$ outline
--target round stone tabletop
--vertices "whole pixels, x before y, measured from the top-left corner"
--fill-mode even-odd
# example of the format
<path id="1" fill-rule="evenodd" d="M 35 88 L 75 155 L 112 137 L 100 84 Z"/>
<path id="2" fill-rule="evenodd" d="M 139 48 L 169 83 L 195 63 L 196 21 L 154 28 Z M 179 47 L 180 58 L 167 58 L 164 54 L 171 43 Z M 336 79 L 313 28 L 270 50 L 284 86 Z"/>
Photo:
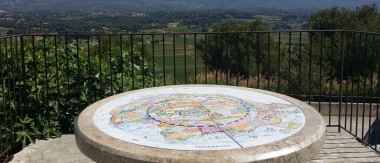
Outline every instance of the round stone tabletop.
<path id="1" fill-rule="evenodd" d="M 80 115 L 75 124 L 76 143 L 80 150 L 87 156 L 97 162 L 231 162 L 251 162 L 255 161 L 272 162 L 305 162 L 317 154 L 324 144 L 325 132 L 325 124 L 321 115 L 310 106 L 298 100 L 287 96 L 272 92 L 248 88 L 214 85 L 177 85 L 170 86 L 150 88 L 127 92 L 103 99 L 87 107 Z"/>

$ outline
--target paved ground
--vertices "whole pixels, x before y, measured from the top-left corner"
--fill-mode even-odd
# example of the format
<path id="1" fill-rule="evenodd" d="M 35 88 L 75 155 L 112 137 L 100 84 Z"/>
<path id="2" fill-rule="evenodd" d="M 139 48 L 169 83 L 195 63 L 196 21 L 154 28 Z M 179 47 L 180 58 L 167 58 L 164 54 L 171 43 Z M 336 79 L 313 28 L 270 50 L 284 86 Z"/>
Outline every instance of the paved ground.
<path id="1" fill-rule="evenodd" d="M 60 138 L 47 140 L 41 140 L 36 142 L 36 143 L 25 148 L 20 152 L 16 154 L 11 162 L 20 163 L 83 163 L 94 162 L 82 154 L 76 146 L 75 139 L 74 135 L 64 135 Z"/>
<path id="2" fill-rule="evenodd" d="M 362 145 L 362 144 L 355 140 L 355 138 L 343 130 L 339 133 L 336 127 L 328 127 L 327 129 L 325 145 L 318 155 L 313 158 L 309 163 L 320 162 L 380 162 L 380 156 L 371 149 Z M 76 146 L 74 135 L 63 135 L 61 138 L 41 141 L 37 141 L 36 144 L 31 145 L 15 155 L 11 162 L 19 163 L 34 162 L 52 162 L 69 163 L 76 162 L 74 163 L 94 162 L 82 154 Z M 352 128 L 358 127 L 359 136 L 361 136 L 361 119 L 358 120 L 358 125 L 354 124 Z M 331 117 L 331 122 L 337 125 L 338 118 L 336 117 Z M 369 118 L 364 118 L 365 122 L 369 121 Z M 326 117 L 324 118 L 327 120 L 330 118 Z"/>
<path id="3" fill-rule="evenodd" d="M 360 143 L 352 136 L 348 133 L 343 130 L 339 133 L 336 127 L 327 127 L 326 139 L 325 144 L 319 154 L 312 159 L 309 163 L 326 162 L 380 162 L 380 156 L 371 149 L 365 146 Z"/>

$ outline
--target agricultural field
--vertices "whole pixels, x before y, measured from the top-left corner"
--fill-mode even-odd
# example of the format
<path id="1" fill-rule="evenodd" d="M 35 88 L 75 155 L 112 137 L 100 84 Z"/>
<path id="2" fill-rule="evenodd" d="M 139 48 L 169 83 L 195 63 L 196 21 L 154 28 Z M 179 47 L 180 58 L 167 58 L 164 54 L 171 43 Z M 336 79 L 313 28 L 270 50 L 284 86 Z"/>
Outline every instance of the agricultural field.
<path id="1" fill-rule="evenodd" d="M 10 28 L 0 27 L 0 35 L 5 35 L 8 31 L 13 29 L 14 28 Z"/>
<path id="2" fill-rule="evenodd" d="M 196 32 L 200 32 L 201 30 L 201 29 L 197 27 L 195 28 L 190 28 L 186 26 L 180 26 L 176 27 L 170 28 L 152 29 L 149 29 L 143 30 L 140 32 L 145 33 L 177 33 L 182 32 L 180 33 Z"/>
<path id="3" fill-rule="evenodd" d="M 270 38 L 271 36 L 277 46 L 280 40 L 280 44 L 281 48 L 288 48 L 290 43 L 292 47 L 299 46 L 303 46 L 309 42 L 308 32 L 301 32 L 303 33 L 297 32 L 295 32 L 291 33 L 291 37 L 289 37 L 289 33 L 287 32 L 281 32 L 280 37 L 279 39 L 279 33 L 271 33 Z"/>
<path id="4" fill-rule="evenodd" d="M 155 36 L 154 40 L 156 40 L 154 44 L 150 43 L 145 45 L 148 52 L 154 59 L 157 64 L 164 73 L 165 71 L 165 76 L 169 76 L 177 81 L 181 83 L 189 82 L 193 77 L 194 79 L 195 72 L 200 72 L 204 70 L 204 64 L 202 60 L 196 53 L 200 53 L 195 51 L 195 47 L 196 47 L 195 43 L 199 43 L 202 37 L 197 36 L 196 38 L 192 35 L 186 36 L 186 39 L 183 35 L 176 37 L 175 42 L 173 42 L 173 38 L 166 35 L 164 38 Z M 150 40 L 153 38 L 144 38 L 144 40 Z"/>
<path id="5" fill-rule="evenodd" d="M 173 79 L 175 78 L 177 82 L 184 83 L 186 77 L 186 83 L 193 79 L 195 71 L 198 73 L 202 72 L 203 74 L 205 67 L 203 61 L 199 56 L 199 51 L 196 52 L 196 44 L 200 44 L 203 39 L 204 41 L 205 36 L 200 34 L 195 35 L 193 34 L 185 34 L 176 35 L 174 40 L 173 35 L 163 35 L 144 35 L 144 46 L 147 50 L 150 55 L 154 56 L 155 61 L 162 71 L 165 70 L 165 75 Z M 280 42 L 281 44 L 281 48 L 285 48 L 285 49 L 289 47 L 289 37 L 290 39 L 292 49 L 294 48 L 298 49 L 299 45 L 304 46 L 309 40 L 308 33 L 304 32 L 292 32 L 290 38 L 288 32 L 281 32 Z M 269 37 L 275 42 L 270 46 L 276 46 L 279 41 L 279 33 L 270 33 Z M 260 35 L 268 36 L 268 33 L 261 33 Z M 197 57 L 195 57 L 197 52 Z"/>

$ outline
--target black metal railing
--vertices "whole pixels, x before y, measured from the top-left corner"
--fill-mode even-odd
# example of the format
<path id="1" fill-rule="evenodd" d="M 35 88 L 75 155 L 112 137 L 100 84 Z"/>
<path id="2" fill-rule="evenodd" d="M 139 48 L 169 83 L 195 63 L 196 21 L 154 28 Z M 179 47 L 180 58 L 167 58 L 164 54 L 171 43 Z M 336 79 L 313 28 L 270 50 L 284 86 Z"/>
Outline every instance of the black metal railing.
<path id="1" fill-rule="evenodd" d="M 11 149 L 16 150 L 39 138 L 54 137 L 73 132 L 74 118 L 88 105 L 107 96 L 127 91 L 149 87 L 178 84 L 209 84 L 232 85 L 263 89 L 288 95 L 315 105 L 319 111 L 327 104 L 327 124 L 338 129 L 344 129 L 354 136 L 361 142 L 379 152 L 376 142 L 367 141 L 366 134 L 373 135 L 376 130 L 369 130 L 379 112 L 380 82 L 380 60 L 379 33 L 339 30 L 309 30 L 307 31 L 279 31 L 184 33 L 77 35 L 24 35 L 4 37 L 0 38 L 0 143 L 0 155 L 4 156 Z"/>

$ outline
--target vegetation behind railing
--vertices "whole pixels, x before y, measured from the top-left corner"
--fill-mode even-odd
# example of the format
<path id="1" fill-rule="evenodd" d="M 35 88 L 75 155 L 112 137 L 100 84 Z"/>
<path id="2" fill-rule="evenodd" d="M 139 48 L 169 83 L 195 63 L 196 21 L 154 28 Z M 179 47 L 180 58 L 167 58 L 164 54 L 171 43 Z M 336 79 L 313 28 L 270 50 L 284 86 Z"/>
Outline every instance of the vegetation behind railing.
<path id="1" fill-rule="evenodd" d="M 129 34 L 123 35 L 25 35 L 0 38 L 0 153 L 3 157 L 9 149 L 18 150 L 37 139 L 58 137 L 62 134 L 73 133 L 74 118 L 87 106 L 100 99 L 119 93 L 142 88 L 176 84 L 210 84 L 233 85 L 264 89 L 289 95 L 305 101 L 313 101 L 379 103 L 379 74 L 380 64 L 379 34 L 374 33 L 338 30 L 320 31 L 280 31 L 226 32 L 217 27 L 210 33 Z M 336 126 L 342 127 L 340 121 Z M 254 24 L 251 30 L 256 30 Z"/>

